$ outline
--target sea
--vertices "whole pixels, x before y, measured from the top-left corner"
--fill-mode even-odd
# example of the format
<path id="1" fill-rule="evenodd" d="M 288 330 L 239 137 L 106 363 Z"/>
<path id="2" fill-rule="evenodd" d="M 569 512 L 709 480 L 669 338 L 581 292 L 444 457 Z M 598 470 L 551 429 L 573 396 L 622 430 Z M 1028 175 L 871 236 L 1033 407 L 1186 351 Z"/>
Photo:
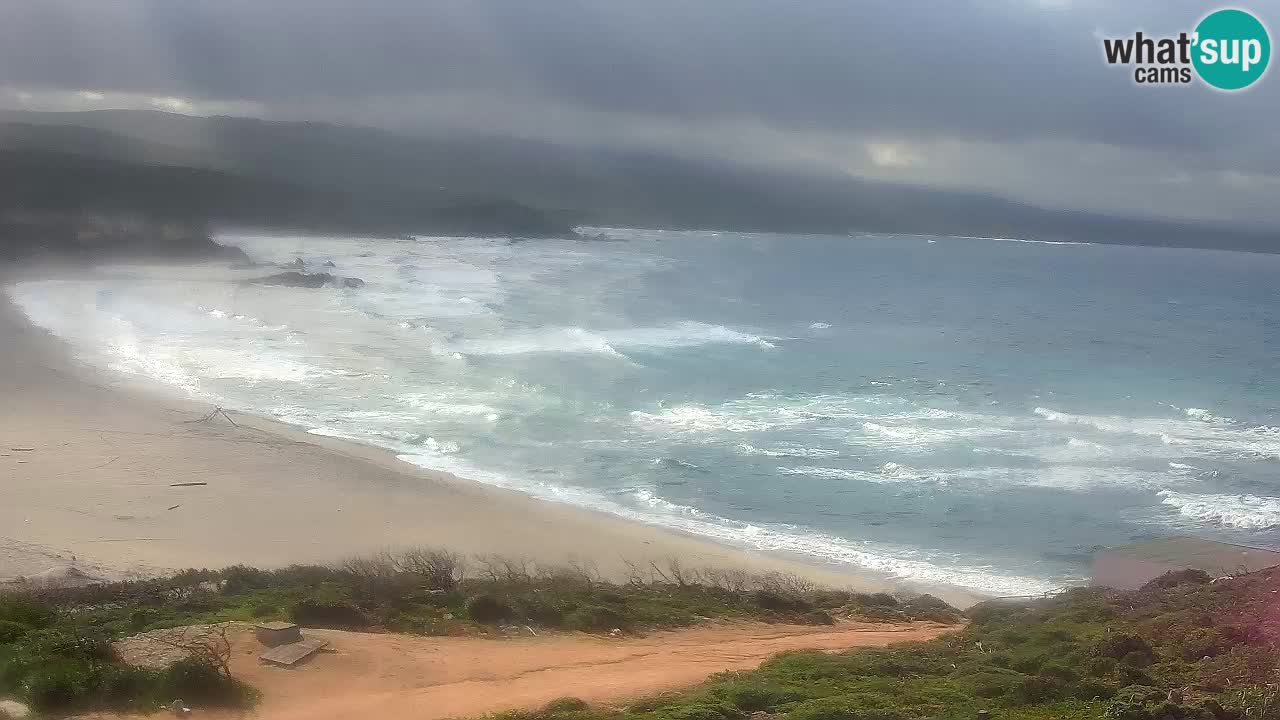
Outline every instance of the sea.
<path id="1" fill-rule="evenodd" d="M 406 463 L 747 548 L 798 555 L 810 561 L 998 595 L 1032 595 L 1087 581 L 1090 555 L 1099 547 L 1180 533 L 1269 548 L 1280 544 L 1280 255 L 988 238 L 885 235 L 815 236 L 588 228 L 589 241 L 416 236 L 393 239 L 226 233 L 218 240 L 242 247 L 259 266 L 110 264 L 80 277 L 22 281 L 5 289 L 30 320 L 66 340 L 80 360 L 106 370 L 153 379 L 200 400 L 392 450 Z M 362 278 L 364 288 L 293 288 L 247 283 L 300 261 L 307 270 Z"/>

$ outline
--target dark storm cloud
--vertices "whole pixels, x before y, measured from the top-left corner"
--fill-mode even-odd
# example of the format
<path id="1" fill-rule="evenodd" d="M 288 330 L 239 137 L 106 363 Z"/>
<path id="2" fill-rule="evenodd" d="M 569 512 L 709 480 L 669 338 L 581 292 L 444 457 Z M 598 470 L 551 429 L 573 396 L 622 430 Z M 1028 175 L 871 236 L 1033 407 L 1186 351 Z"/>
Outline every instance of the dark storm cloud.
<path id="1" fill-rule="evenodd" d="M 1168 157 L 1177 173 L 1237 172 L 1270 175 L 1280 163 L 1280 141 L 1274 128 L 1278 80 L 1271 78 L 1249 93 L 1230 94 L 1195 88 L 1139 88 L 1125 69 L 1104 65 L 1099 34 L 1172 33 L 1189 28 L 1214 5 L 1195 0 L 1108 2 L 1100 0 L 920 0 L 912 2 L 837 0 L 183 0 L 10 0 L 0 7 L 0 87 L 126 93 L 229 103 L 248 102 L 269 116 L 332 119 L 407 128 L 424 127 L 445 107 L 454 126 L 537 136 L 558 125 L 559 137 L 608 138 L 613 127 L 660 127 L 656 134 L 678 145 L 676 127 L 699 139 L 744 122 L 782 133 L 800 146 L 810 137 L 920 143 L 967 142 L 1015 156 L 1027 144 L 1068 143 L 1114 147 L 1141 161 L 1144 153 L 1162 154 L 1152 168 L 1063 167 L 1055 182 L 1090 183 L 1100 174 L 1170 174 Z M 1038 154 L 1072 161 L 1081 153 Z M 907 148 L 888 157 L 914 157 Z"/>
<path id="2" fill-rule="evenodd" d="M 1185 96 L 1137 92 L 1123 71 L 1102 65 L 1095 29 L 1114 18 L 1117 32 L 1129 30 L 1139 11 L 1047 6 L 1030 0 L 897 3 L 842 0 L 536 0 L 369 0 L 358 3 L 323 0 L 91 0 L 17 0 L 0 17 L 0 70 L 7 85 L 125 91 L 271 103 L 327 98 L 339 104 L 373 96 L 426 96 L 453 93 L 531 97 L 588 109 L 692 119 L 728 115 L 753 116 L 782 127 L 936 134 L 1002 140 L 1049 136 L 1125 144 L 1201 147 L 1218 143 L 1205 126 L 1213 107 L 1189 111 Z M 1170 30 L 1181 28 L 1203 12 L 1195 3 L 1163 4 L 1147 18 L 1165 18 Z M 1209 107 L 1227 104 L 1207 91 L 1198 95 Z M 1254 103 L 1232 100 L 1231 109 Z"/>

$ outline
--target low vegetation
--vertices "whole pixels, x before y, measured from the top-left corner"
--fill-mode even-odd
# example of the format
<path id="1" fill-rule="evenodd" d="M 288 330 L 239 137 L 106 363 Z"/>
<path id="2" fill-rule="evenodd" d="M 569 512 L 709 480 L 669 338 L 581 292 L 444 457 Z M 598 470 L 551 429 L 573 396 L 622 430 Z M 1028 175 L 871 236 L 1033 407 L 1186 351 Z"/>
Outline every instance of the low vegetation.
<path id="1" fill-rule="evenodd" d="M 0 689 L 50 713 L 92 708 L 150 709 L 177 697 L 202 706 L 251 705 L 254 692 L 234 679 L 218 644 L 193 646 L 188 658 L 160 671 L 131 668 L 120 661 L 110 641 L 142 631 L 228 621 L 291 619 L 305 626 L 431 634 L 500 636 L 562 630 L 623 634 L 730 618 L 825 624 L 844 618 L 956 621 L 959 613 L 929 595 L 910 598 L 819 589 L 796 577 L 686 568 L 675 562 L 632 567 L 630 582 L 604 583 L 588 565 L 548 568 L 498 556 L 465 560 L 442 550 L 416 550 L 355 559 L 333 567 L 301 566 L 269 571 L 240 566 L 214 571 L 188 571 L 169 578 L 83 588 L 37 591 L 0 598 Z M 1161 577 L 1137 592 L 1081 587 L 1035 602 L 991 601 L 968 610 L 966 626 L 932 641 L 832 654 L 807 650 L 776 655 L 756 670 L 722 674 L 695 688 L 607 708 L 564 697 L 541 710 L 506 714 L 498 720 L 743 720 L 776 716 L 782 720 L 894 720 L 974 718 L 986 710 L 992 718 L 1146 720 L 1280 720 L 1280 571 L 1215 580 L 1190 570 Z"/>
<path id="2" fill-rule="evenodd" d="M 1144 720 L 1274 720 L 1280 717 L 1277 669 L 1280 664 L 1280 573 L 1268 572 L 1215 581 L 1197 570 L 1166 575 L 1136 593 L 1086 587 L 1025 605 L 994 601 L 971 608 L 967 628 L 927 642 L 834 654 L 806 651 L 778 654 L 753 671 L 725 673 L 692 690 L 645 699 L 617 708 L 590 707 L 569 697 L 538 711 L 504 714 L 498 720 L 738 720 L 776 716 L 788 720 L 842 720 L 973 719 L 986 710 L 992 718 Z"/>
<path id="3" fill-rule="evenodd" d="M 296 566 L 271 571 L 236 565 L 219 571 L 191 570 L 166 578 L 77 588 L 39 589 L 0 598 L 0 695 L 13 695 L 45 712 L 60 712 L 95 708 L 152 709 L 177 697 L 201 706 L 245 706 L 253 702 L 254 693 L 231 676 L 225 641 L 184 647 L 190 657 L 164 670 L 135 669 L 121 662 L 111 642 L 145 631 L 235 621 L 291 620 L 305 627 L 402 632 L 429 635 L 483 635 L 492 637 L 560 630 L 618 634 L 734 619 L 828 625 L 845 616 L 892 621 L 921 620 L 958 621 L 959 613 L 930 595 L 901 599 L 890 595 L 824 590 L 791 575 L 686 568 L 676 561 L 632 567 L 627 583 L 606 583 L 590 565 L 543 567 L 524 560 L 490 556 L 467 559 L 443 550 L 417 549 L 352 559 L 337 566 Z"/>

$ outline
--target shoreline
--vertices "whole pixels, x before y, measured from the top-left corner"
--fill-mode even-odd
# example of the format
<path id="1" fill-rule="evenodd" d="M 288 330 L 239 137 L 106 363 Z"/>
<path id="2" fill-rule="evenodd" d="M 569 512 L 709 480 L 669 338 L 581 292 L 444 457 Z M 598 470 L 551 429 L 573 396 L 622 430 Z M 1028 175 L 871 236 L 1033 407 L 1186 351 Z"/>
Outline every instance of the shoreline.
<path id="1" fill-rule="evenodd" d="M 0 391 L 9 401 L 0 415 L 0 467 L 11 472 L 10 501 L 0 512 L 0 578 L 32 574 L 67 564 L 108 577 L 148 575 L 190 567 L 219 567 L 239 563 L 262 566 L 339 562 L 342 558 L 398 546 L 433 545 L 470 555 L 504 555 L 556 566 L 572 561 L 593 563 L 606 578 L 623 579 L 628 561 L 643 566 L 675 557 L 689 567 L 711 566 L 800 575 L 822 585 L 866 591 L 928 592 L 962 608 L 985 597 L 965 588 L 925 585 L 853 567 L 824 565 L 802 557 L 755 550 L 582 507 L 539 499 L 519 492 L 418 467 L 372 445 L 310 433 L 277 420 L 239 412 L 199 422 L 212 408 L 155 382 L 97 370 L 77 361 L 62 340 L 31 324 L 6 295 L 0 298 Z M 6 287 L 18 273 L 0 273 Z"/>

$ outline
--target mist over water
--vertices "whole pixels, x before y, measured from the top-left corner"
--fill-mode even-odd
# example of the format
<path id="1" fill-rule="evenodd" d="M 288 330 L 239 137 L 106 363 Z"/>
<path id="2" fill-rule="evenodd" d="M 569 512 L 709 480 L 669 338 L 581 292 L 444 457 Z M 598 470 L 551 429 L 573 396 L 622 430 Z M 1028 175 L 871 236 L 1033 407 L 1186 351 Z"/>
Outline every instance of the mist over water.
<path id="1" fill-rule="evenodd" d="M 264 268 L 113 266 L 83 279 L 23 281 L 8 290 L 32 321 L 67 339 L 83 360 L 115 371 L 146 375 L 217 403 L 391 449 L 408 462 L 737 544 L 1002 594 L 1034 593 L 1083 579 L 1093 547 L 1180 532 L 1263 546 L 1280 542 L 1280 257 L 1227 252 L 894 236 L 816 237 L 607 229 L 614 242 L 224 236 L 263 264 L 304 260 L 310 269 L 366 279 L 364 289 L 306 289 L 244 285 L 241 280 L 275 272 Z"/>

